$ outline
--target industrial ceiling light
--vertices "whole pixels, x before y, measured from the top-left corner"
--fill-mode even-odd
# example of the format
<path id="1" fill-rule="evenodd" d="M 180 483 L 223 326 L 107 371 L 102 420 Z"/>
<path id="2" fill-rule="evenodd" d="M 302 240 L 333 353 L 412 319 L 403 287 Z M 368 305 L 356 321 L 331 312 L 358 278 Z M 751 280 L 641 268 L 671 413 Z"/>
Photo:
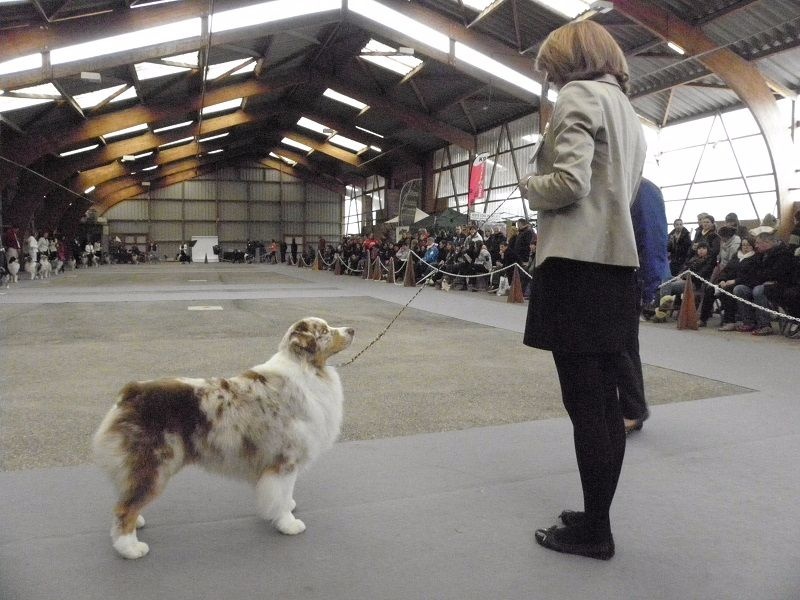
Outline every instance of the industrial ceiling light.
<path id="1" fill-rule="evenodd" d="M 667 41 L 667 46 L 675 52 L 681 55 L 685 55 L 685 51 L 682 47 L 675 43 L 671 41 Z"/>
<path id="2" fill-rule="evenodd" d="M 81 153 L 93 150 L 99 147 L 99 143 L 88 146 L 60 153 L 59 154 L 60 157 L 65 157 L 80 153 Z"/>

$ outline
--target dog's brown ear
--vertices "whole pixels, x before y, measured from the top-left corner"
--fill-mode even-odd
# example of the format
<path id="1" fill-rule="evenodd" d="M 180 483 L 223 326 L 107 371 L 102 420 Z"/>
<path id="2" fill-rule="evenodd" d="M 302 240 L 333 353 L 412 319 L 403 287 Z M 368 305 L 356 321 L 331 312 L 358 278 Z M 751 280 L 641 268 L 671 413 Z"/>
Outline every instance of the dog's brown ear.
<path id="1" fill-rule="evenodd" d="M 298 353 L 305 353 L 312 354 L 316 352 L 316 337 L 311 333 L 307 331 L 300 331 L 296 330 L 292 332 L 290 339 L 290 347 Z"/>

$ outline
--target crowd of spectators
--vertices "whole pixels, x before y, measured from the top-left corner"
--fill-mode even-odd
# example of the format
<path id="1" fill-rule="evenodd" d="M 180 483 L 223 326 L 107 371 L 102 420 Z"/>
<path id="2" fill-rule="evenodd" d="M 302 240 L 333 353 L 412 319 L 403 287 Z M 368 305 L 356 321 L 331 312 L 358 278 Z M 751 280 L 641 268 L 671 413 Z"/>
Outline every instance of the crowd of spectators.
<path id="1" fill-rule="evenodd" d="M 495 292 L 499 285 L 499 270 L 517 263 L 527 271 L 533 267 L 537 239 L 535 229 L 524 219 L 519 219 L 512 225 L 494 225 L 484 228 L 477 225 L 457 226 L 453 229 L 441 229 L 431 232 L 423 228 L 413 233 L 403 232 L 397 240 L 390 239 L 389 232 L 377 238 L 373 233 L 362 236 L 345 236 L 339 244 L 322 243 L 316 248 L 310 244 L 300 258 L 309 266 L 319 251 L 324 269 L 335 270 L 337 261 L 341 261 L 345 274 L 361 275 L 367 267 L 378 259 L 385 270 L 393 265 L 397 279 L 403 277 L 410 260 L 413 265 L 417 280 L 424 280 L 430 285 L 445 289 Z"/>
<path id="2" fill-rule="evenodd" d="M 716 311 L 720 314 L 719 332 L 739 331 L 762 337 L 776 333 L 771 322 L 777 319 L 771 311 L 781 311 L 788 316 L 800 318 L 800 210 L 793 215 L 794 226 L 787 243 L 777 237 L 774 219 L 765 218 L 764 224 L 751 230 L 741 224 L 735 213 L 728 213 L 723 224 L 718 227 L 713 216 L 705 213 L 698 215 L 699 226 L 692 239 L 680 219 L 676 220 L 668 238 L 668 250 L 671 272 L 674 277 L 688 270 L 692 271 L 692 282 L 699 304 L 699 327 L 706 327 Z M 671 302 L 672 309 L 680 308 L 685 282 L 679 280 L 662 287 L 662 301 Z M 782 332 L 791 337 L 800 337 L 800 328 L 795 321 L 778 317 Z M 710 282 L 719 288 L 707 284 L 703 280 Z"/>

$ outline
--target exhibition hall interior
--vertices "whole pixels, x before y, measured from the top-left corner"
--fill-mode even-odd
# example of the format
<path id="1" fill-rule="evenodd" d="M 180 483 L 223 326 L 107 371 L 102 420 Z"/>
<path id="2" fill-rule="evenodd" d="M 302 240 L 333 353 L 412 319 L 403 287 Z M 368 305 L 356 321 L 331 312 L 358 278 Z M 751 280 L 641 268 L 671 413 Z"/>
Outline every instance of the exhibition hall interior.
<path id="1" fill-rule="evenodd" d="M 794 380 L 800 359 L 800 5 L 794 0 L 0 0 L 0 517 L 0 598 L 7 600 L 266 598 L 297 599 L 800 599 L 800 482 L 791 458 L 800 451 L 800 406 Z M 622 446 L 607 512 L 614 539 L 569 514 L 596 521 L 588 501 L 592 477 L 610 466 L 581 461 L 582 426 L 567 398 L 574 387 L 605 401 L 610 368 L 565 375 L 562 348 L 530 339 L 534 320 L 581 347 L 624 329 L 614 321 L 615 280 L 577 277 L 553 293 L 546 273 L 571 260 L 637 276 L 635 367 L 645 412 L 627 414 L 621 378 L 612 389 L 615 430 L 595 444 Z M 587 31 L 610 41 L 625 73 L 575 67 L 563 81 L 553 69 L 541 70 L 564 31 Z M 592 96 L 575 105 L 576 89 L 602 87 L 628 110 L 630 143 L 618 141 L 620 119 Z M 594 204 L 600 196 L 624 207 L 622 214 Z M 635 262 L 617 262 L 615 251 L 627 244 Z M 580 167 L 592 176 L 584 188 L 571 174 Z M 559 204 L 558 184 L 579 198 Z"/>

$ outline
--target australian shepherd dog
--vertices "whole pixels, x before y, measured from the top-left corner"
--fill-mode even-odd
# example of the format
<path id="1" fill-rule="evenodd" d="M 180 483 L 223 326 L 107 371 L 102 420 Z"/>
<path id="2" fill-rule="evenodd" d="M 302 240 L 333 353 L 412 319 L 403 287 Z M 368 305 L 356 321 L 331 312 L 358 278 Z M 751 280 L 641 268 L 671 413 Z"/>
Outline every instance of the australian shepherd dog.
<path id="1" fill-rule="evenodd" d="M 298 472 L 333 445 L 341 429 L 343 393 L 339 375 L 325 360 L 351 345 L 354 329 L 330 327 L 322 318 L 306 318 L 293 324 L 281 340 L 278 351 L 266 362 L 230 378 L 174 378 L 128 383 L 94 435 L 93 446 L 96 462 L 110 474 L 119 492 L 111 534 L 114 549 L 125 558 L 140 558 L 149 552 L 148 545 L 138 540 L 136 529 L 145 523 L 140 511 L 158 496 L 171 476 L 188 464 L 197 464 L 208 470 L 249 481 L 255 486 L 259 514 L 284 534 L 295 535 L 305 531 L 305 524 L 291 513 L 296 505 L 292 495 Z"/>

